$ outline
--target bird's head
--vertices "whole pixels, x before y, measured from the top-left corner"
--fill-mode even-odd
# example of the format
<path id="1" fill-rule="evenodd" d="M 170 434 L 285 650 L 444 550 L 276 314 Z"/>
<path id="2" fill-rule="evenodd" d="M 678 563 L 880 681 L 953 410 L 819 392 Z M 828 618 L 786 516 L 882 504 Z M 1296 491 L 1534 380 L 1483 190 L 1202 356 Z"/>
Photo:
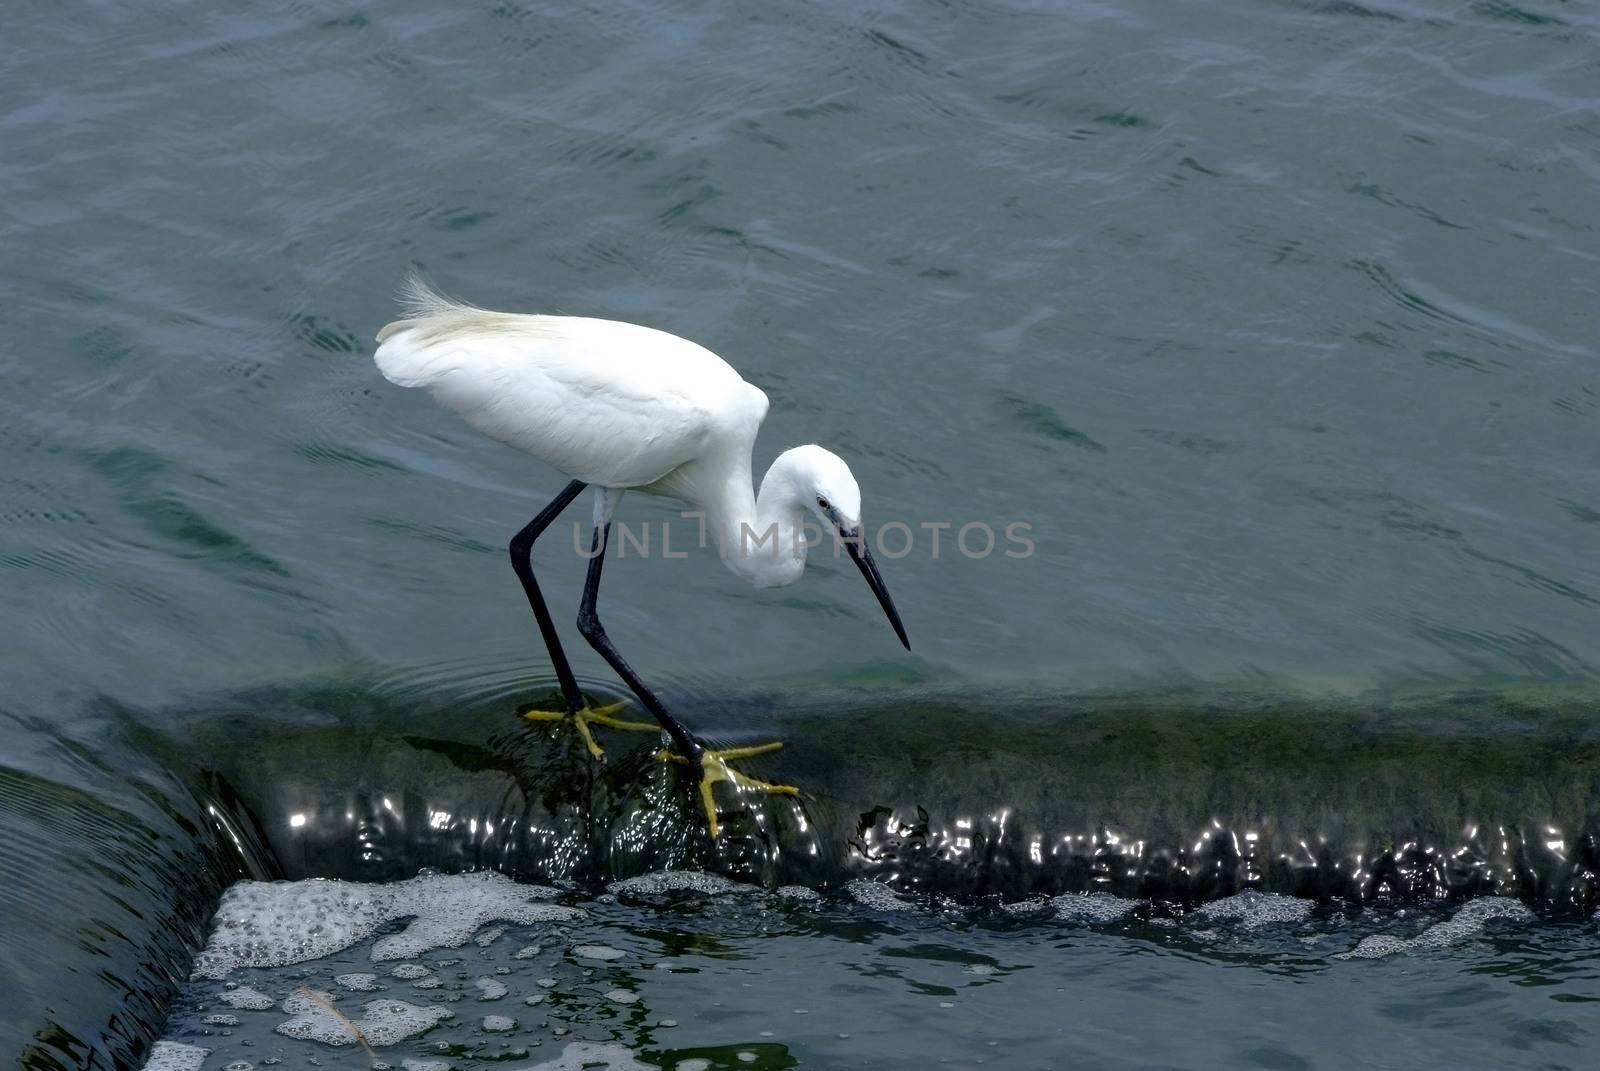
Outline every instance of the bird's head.
<path id="1" fill-rule="evenodd" d="M 805 445 L 786 451 L 783 457 L 788 462 L 794 491 L 802 506 L 821 520 L 826 532 L 859 528 L 861 523 L 861 497 L 859 487 L 847 463 L 837 455 L 819 446 Z"/>
<path id="2" fill-rule="evenodd" d="M 819 446 L 805 445 L 786 451 L 774 465 L 774 469 L 781 468 L 789 474 L 792 490 L 800 505 L 821 520 L 823 532 L 835 534 L 871 588 L 903 646 L 910 649 L 905 629 L 871 554 L 863 527 L 860 489 L 847 463 L 837 455 Z"/>

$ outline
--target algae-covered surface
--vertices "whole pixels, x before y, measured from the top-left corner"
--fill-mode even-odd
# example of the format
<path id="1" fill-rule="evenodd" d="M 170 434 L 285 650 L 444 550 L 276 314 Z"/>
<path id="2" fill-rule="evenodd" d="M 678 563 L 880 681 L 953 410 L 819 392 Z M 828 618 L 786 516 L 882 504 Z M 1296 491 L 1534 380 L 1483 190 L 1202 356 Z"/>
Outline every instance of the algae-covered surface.
<path id="1" fill-rule="evenodd" d="M 221 750 L 207 774 L 244 798 L 289 874 L 376 879 L 406 875 L 417 866 L 495 866 L 534 878 L 612 879 L 663 865 L 710 866 L 763 883 L 835 884 L 853 877 L 885 878 L 911 891 L 1018 897 L 1095 889 L 1188 902 L 1253 888 L 1320 897 L 1425 899 L 1490 892 L 1519 896 L 1547 910 L 1580 913 L 1594 906 L 1594 821 L 1600 810 L 1600 720 L 1585 690 L 1503 691 L 1337 700 L 1099 696 L 1068 703 L 1013 697 L 984 702 L 957 693 L 889 706 L 779 708 L 764 700 L 733 701 L 705 713 L 714 726 L 753 722 L 737 740 L 781 739 L 783 751 L 747 761 L 751 773 L 802 788 L 801 798 L 724 795 L 728 835 L 715 846 L 705 840 L 682 773 L 654 759 L 655 737 L 612 733 L 605 762 L 591 763 L 570 728 L 526 724 L 504 703 L 422 709 L 398 719 L 433 732 L 373 727 L 364 702 L 320 694 L 337 726 L 262 728 L 247 757 Z"/>

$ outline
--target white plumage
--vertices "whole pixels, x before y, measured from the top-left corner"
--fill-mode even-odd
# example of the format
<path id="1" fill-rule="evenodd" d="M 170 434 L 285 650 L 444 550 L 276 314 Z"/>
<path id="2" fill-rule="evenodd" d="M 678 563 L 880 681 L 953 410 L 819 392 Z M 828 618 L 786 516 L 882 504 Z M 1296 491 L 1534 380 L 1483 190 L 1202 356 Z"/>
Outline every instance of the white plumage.
<path id="1" fill-rule="evenodd" d="M 807 550 L 831 530 L 862 572 L 902 642 L 909 647 L 903 627 L 862 536 L 860 491 L 846 463 L 815 444 L 792 448 L 773 461 L 756 496 L 751 484 L 751 451 L 769 404 L 764 394 L 706 348 L 657 329 L 601 319 L 499 313 L 445 299 L 415 278 L 407 286 L 405 316 L 381 329 L 374 361 L 391 383 L 424 390 L 485 433 L 551 464 L 575 480 L 511 540 L 510 555 L 555 666 L 567 711 L 529 711 L 531 720 L 573 720 L 594 757 L 603 754 L 587 727 L 593 722 L 627 730 L 653 727 L 610 717 L 610 708 L 590 709 L 570 668 L 532 570 L 533 542 L 588 483 L 596 486 L 595 555 L 590 562 L 577 626 L 673 739 L 679 760 L 695 765 L 711 834 L 720 828 L 710 787 L 720 779 L 787 795 L 797 790 L 750 779 L 725 765 L 735 752 L 709 752 L 678 722 L 614 647 L 598 617 L 597 600 L 609 521 L 623 490 L 677 497 L 700 510 L 728 568 L 759 587 L 791 583 L 803 573 Z M 739 754 L 763 754 L 764 748 L 735 750 Z"/>
<path id="2" fill-rule="evenodd" d="M 601 319 L 497 313 L 449 301 L 414 279 L 409 285 L 409 316 L 381 329 L 375 361 L 386 378 L 399 386 L 420 387 L 489 436 L 535 455 L 575 479 L 610 488 L 644 487 L 715 449 L 750 448 L 768 408 L 767 397 L 712 351 L 666 332 L 632 324 Z"/>
<path id="3" fill-rule="evenodd" d="M 860 535 L 861 495 L 848 464 L 815 444 L 788 449 L 773 462 L 755 495 L 751 481 L 751 452 L 769 401 L 711 350 L 666 332 L 628 323 L 593 318 L 501 313 L 447 299 L 414 277 L 405 288 L 406 315 L 379 331 L 375 361 L 386 378 L 403 387 L 420 387 L 492 438 L 526 451 L 573 478 L 603 489 L 597 523 L 606 522 L 622 491 L 631 489 L 680 499 L 702 511 L 728 568 L 759 587 L 792 583 L 803 573 L 807 551 L 821 533 L 838 532 L 846 542 L 903 641 L 904 632 Z M 822 524 L 807 533 L 813 517 Z"/>

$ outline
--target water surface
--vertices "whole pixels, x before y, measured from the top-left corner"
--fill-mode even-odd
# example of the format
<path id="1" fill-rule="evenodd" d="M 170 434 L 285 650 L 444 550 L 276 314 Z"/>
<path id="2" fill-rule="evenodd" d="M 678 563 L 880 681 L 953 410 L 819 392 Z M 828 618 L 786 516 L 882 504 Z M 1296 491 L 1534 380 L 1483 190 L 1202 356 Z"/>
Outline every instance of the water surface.
<path id="1" fill-rule="evenodd" d="M 0 1046 L 39 1067 L 136 1063 L 159 1029 L 222 888 L 238 878 L 361 876 L 362 830 L 383 829 L 391 879 L 441 855 L 462 866 L 496 865 L 475 831 L 290 823 L 304 785 L 382 811 L 384 781 L 438 806 L 516 800 L 516 768 L 415 778 L 421 761 L 531 755 L 503 719 L 551 683 L 503 545 L 563 479 L 380 379 L 367 356 L 406 268 L 488 306 L 621 317 L 677 331 L 719 351 L 772 398 L 757 466 L 790 444 L 817 440 L 850 458 L 872 523 L 902 521 L 920 534 L 912 554 L 882 563 L 916 649 L 903 653 L 849 566 L 822 560 L 796 589 L 748 592 L 708 555 L 611 563 L 603 608 L 615 642 L 692 724 L 719 739 L 787 738 L 781 773 L 817 785 L 834 881 L 866 854 L 831 836 L 880 803 L 898 823 L 1013 814 L 1052 835 L 1140 834 L 1178 859 L 1200 829 L 1328 839 L 1330 859 L 1385 857 L 1432 875 L 1409 847 L 1477 851 L 1493 873 L 1482 886 L 1573 921 L 1593 908 L 1594 741 L 1600 587 L 1600 468 L 1595 467 L 1599 20 L 1573 3 L 1233 0 L 1196 4 L 634 4 L 584 9 L 513 2 L 451 11 L 410 1 L 385 5 L 91 6 L 12 13 L 0 97 L 0 681 L 0 989 L 10 994 Z M 1494 1004 L 1468 1017 L 1442 996 L 1405 1013 L 1422 1033 L 1528 1038 L 1566 1029 L 1550 1004 Z M 934 554 L 921 524 L 1030 524 L 1031 556 Z M 580 674 L 606 679 L 571 627 L 582 569 L 559 531 L 539 560 Z M 1365 981 L 1400 1001 L 1508 957 L 1383 969 Z M 1139 955 L 1159 993 L 1235 982 L 1215 959 Z M 1076 941 L 1067 950 L 1086 976 L 1129 962 L 1128 946 Z M 659 826 L 632 863 L 691 852 L 683 815 Z M 1262 1066 L 1350 1059 L 1349 1030 Z M 1192 902 L 1276 879 L 1242 865 Z M 620 518 L 662 523 L 676 508 L 633 496 Z M 1398 902 L 1457 885 L 1377 881 Z M 1362 999 L 1335 986 L 1318 1006 Z"/>

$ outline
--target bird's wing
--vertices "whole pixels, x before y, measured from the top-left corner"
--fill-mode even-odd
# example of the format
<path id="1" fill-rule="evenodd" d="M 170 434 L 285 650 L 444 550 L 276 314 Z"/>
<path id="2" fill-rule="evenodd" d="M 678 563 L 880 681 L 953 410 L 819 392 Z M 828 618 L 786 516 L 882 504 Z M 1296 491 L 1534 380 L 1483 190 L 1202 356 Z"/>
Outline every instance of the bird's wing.
<path id="1" fill-rule="evenodd" d="M 728 365 L 708 350 L 664 332 L 620 322 L 582 318 L 509 315 L 457 307 L 385 327 L 375 359 L 386 377 L 400 385 L 421 387 L 486 434 L 535 455 L 576 479 L 613 487 L 643 486 L 695 458 L 729 419 L 745 420 L 749 388 Z"/>

